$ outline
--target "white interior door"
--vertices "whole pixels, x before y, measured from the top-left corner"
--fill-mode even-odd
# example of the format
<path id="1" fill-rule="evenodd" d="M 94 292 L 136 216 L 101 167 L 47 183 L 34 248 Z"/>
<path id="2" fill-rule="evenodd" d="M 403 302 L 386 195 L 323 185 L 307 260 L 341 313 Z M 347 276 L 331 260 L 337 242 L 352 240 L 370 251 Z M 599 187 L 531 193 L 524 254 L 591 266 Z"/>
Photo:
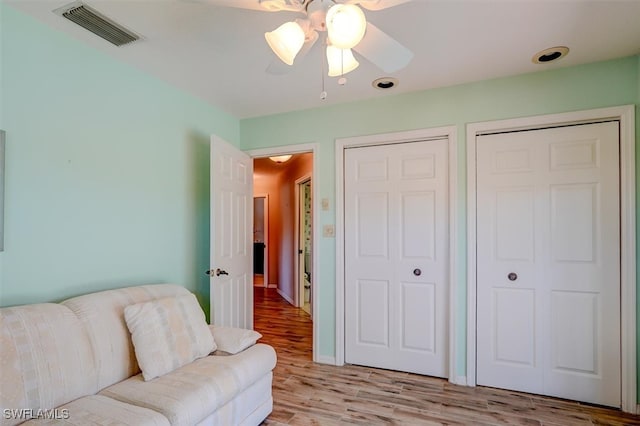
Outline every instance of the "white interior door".
<path id="1" fill-rule="evenodd" d="M 216 136 L 211 137 L 211 183 L 210 188 L 211 196 L 210 282 L 211 324 L 245 328 L 253 328 L 253 294 L 252 241 L 253 199 L 252 187 L 253 163 L 248 155 Z"/>
<path id="2" fill-rule="evenodd" d="M 448 140 L 439 140 L 345 149 L 345 361 L 350 363 L 443 377 L 447 377 L 448 345 L 448 241 L 449 236 L 448 165 Z"/>
<path id="3" fill-rule="evenodd" d="M 620 369 L 620 272 L 619 134 L 617 122 L 478 136 L 477 143 L 477 384 L 548 395 L 617 407 L 621 404 Z"/>

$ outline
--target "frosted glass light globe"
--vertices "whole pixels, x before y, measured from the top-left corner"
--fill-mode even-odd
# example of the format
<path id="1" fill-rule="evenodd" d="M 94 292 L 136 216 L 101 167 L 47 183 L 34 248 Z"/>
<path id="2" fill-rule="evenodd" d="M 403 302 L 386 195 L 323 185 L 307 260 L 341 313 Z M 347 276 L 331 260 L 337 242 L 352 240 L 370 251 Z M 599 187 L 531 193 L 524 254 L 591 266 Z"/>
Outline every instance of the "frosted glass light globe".
<path id="1" fill-rule="evenodd" d="M 305 35 L 303 30 L 299 24 L 295 22 L 288 22 L 278 27 L 275 31 L 265 33 L 265 38 L 268 44 L 276 55 L 285 63 L 288 65 L 292 65 L 296 56 L 303 46 L 305 39 Z"/>
<path id="2" fill-rule="evenodd" d="M 329 40 L 331 45 L 341 49 L 350 49 L 357 45 L 363 38 L 366 30 L 366 19 L 361 8 L 355 5 L 349 4 L 336 4 L 329 9 L 326 16 L 326 22 Z"/>

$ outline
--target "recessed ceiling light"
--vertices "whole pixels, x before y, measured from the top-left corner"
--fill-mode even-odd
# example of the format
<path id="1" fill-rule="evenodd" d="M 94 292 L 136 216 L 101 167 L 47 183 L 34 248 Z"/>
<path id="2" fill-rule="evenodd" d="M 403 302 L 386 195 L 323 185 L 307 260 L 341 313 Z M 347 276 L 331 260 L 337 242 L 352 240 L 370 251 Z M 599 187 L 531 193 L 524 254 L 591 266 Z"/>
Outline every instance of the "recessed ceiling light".
<path id="1" fill-rule="evenodd" d="M 377 89 L 381 90 L 385 90 L 390 89 L 398 85 L 398 81 L 396 78 L 390 77 L 383 77 L 377 79 L 372 82 L 372 86 Z"/>
<path id="2" fill-rule="evenodd" d="M 547 48 L 535 54 L 532 58 L 532 62 L 538 64 L 542 64 L 551 62 L 559 59 L 565 56 L 569 53 L 569 48 L 565 46 L 557 46 L 555 47 Z"/>

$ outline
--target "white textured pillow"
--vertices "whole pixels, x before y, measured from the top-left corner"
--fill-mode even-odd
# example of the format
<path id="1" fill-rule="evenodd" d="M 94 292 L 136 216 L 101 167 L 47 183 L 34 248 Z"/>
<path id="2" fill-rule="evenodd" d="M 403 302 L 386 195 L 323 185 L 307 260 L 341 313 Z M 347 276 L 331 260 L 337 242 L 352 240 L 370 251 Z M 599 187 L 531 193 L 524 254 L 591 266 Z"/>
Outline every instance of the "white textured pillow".
<path id="1" fill-rule="evenodd" d="M 206 356 L 216 349 L 215 342 L 206 322 L 205 316 L 194 295 L 190 294 L 184 296 L 164 298 L 144 303 L 127 306 L 124 311 L 125 320 L 131 334 L 137 360 L 142 372 L 144 380 L 147 381 L 170 372 L 199 358 Z"/>
<path id="2" fill-rule="evenodd" d="M 253 330 L 238 328 L 220 326 L 210 325 L 209 327 L 216 343 L 218 352 L 225 352 L 229 354 L 236 354 L 255 344 L 257 340 L 261 338 L 261 334 Z"/>

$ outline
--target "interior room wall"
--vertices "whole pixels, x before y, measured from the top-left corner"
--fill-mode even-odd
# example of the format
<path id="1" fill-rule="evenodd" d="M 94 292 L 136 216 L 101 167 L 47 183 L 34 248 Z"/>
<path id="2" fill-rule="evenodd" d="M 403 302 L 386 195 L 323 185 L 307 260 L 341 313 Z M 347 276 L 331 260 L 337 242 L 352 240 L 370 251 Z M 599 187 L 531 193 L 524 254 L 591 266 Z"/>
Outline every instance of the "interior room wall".
<path id="1" fill-rule="evenodd" d="M 271 174 L 267 173 L 254 173 L 254 196 L 268 194 L 269 198 L 268 225 L 268 241 L 266 242 L 268 253 L 268 267 L 266 280 L 269 285 L 277 287 L 279 283 L 280 244 L 281 224 L 281 211 L 279 185 L 279 174 L 275 173 Z"/>
<path id="2" fill-rule="evenodd" d="M 458 189 L 456 223 L 458 234 L 458 246 L 455 261 L 458 266 L 455 323 L 458 338 L 455 343 L 458 349 L 455 372 L 460 376 L 465 376 L 466 286 L 466 123 L 633 104 L 637 107 L 640 102 L 638 73 L 640 68 L 638 56 L 565 68 L 560 64 L 540 67 L 541 72 L 471 83 L 414 93 L 391 95 L 370 100 L 322 108 L 320 99 L 316 109 L 241 120 L 241 147 L 246 150 L 314 142 L 319 146 L 317 163 L 321 173 L 317 183 L 319 197 L 329 199 L 329 209 L 317 212 L 316 218 L 322 225 L 335 225 L 335 140 L 338 138 L 452 125 L 457 125 Z M 329 359 L 335 355 L 335 264 L 336 240 L 330 237 L 320 237 L 318 259 L 319 265 L 317 290 L 319 294 L 319 355 Z M 331 80 L 327 87 L 328 93 L 342 89 Z M 636 122 L 637 152 L 640 151 L 640 125 Z M 358 78 L 356 73 L 350 79 L 350 85 Z M 640 191 L 640 179 L 636 185 Z"/>
<path id="3" fill-rule="evenodd" d="M 209 283 L 205 272 L 209 263 L 209 139 L 215 133 L 232 143 L 239 143 L 239 121 L 217 109 L 129 66 L 123 64 L 0 3 L 1 63 L 2 74 L 0 103 L 2 128 L 6 130 L 5 251 L 0 253 L 0 302 L 1 306 L 59 300 L 82 293 L 118 287 L 160 282 L 174 282 L 194 291 L 208 313 Z"/>
<path id="4" fill-rule="evenodd" d="M 295 232 L 297 225 L 295 220 L 297 206 L 295 200 L 295 181 L 301 177 L 312 173 L 313 167 L 313 154 L 310 153 L 298 154 L 291 163 L 280 176 L 279 188 L 281 204 L 281 244 L 279 264 L 280 275 L 279 290 L 282 296 L 291 303 L 295 303 L 295 264 L 297 257 L 296 251 Z"/>

